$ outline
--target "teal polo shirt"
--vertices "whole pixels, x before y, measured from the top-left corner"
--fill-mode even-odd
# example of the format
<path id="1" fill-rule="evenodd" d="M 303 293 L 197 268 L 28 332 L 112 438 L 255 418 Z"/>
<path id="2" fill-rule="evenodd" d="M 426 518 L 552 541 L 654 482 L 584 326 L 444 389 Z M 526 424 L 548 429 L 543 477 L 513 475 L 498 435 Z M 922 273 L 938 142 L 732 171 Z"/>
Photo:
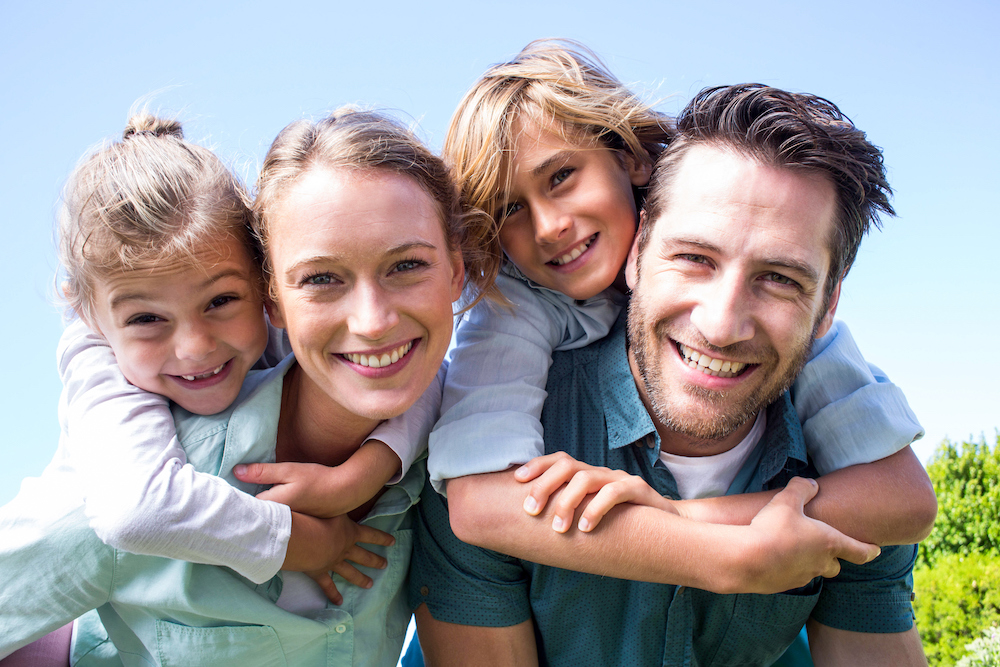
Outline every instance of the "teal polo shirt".
<path id="1" fill-rule="evenodd" d="M 610 578 L 549 567 L 464 544 L 451 533 L 445 499 L 426 486 L 418 509 L 415 552 L 411 566 L 410 603 L 414 609 L 424 602 L 437 620 L 468 625 L 507 627 L 533 618 L 542 665 L 768 665 L 782 655 L 809 617 L 831 627 L 860 632 L 903 632 L 912 626 L 911 589 L 916 546 L 888 547 L 877 560 L 860 567 L 843 562 L 840 576 L 830 579 L 815 578 L 808 586 L 774 595 L 721 595 L 691 588 Z M 658 458 L 659 438 L 635 386 L 626 355 L 624 315 L 607 338 L 587 347 L 554 355 L 547 388 L 548 396 L 542 416 L 547 454 L 560 450 L 590 464 L 620 469 L 641 476 L 661 494 L 677 499 L 677 484 Z M 808 461 L 800 426 L 787 394 L 768 408 L 766 432 L 728 491 L 732 494 L 781 488 L 794 476 L 817 476 Z"/>

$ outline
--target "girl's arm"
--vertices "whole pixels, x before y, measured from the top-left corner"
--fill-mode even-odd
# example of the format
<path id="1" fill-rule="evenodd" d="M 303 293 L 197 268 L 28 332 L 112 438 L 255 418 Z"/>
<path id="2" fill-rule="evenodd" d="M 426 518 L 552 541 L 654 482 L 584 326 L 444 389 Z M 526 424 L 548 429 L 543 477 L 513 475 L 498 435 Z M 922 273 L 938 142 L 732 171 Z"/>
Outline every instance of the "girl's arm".
<path id="1" fill-rule="evenodd" d="M 581 347 L 606 336 L 621 309 L 611 296 L 602 295 L 581 304 L 552 291 L 530 286 L 523 280 L 501 273 L 496 282 L 501 291 L 513 304 L 513 310 L 483 302 L 464 315 L 458 326 L 442 397 L 441 417 L 430 436 L 428 469 L 434 489 L 443 494 L 445 480 L 468 475 L 503 471 L 513 465 L 526 462 L 544 452 L 540 415 L 546 395 L 545 388 L 553 350 Z"/>
<path id="2" fill-rule="evenodd" d="M 64 387 L 61 409 L 69 454 L 80 479 L 90 525 L 104 543 L 129 552 L 228 566 L 257 583 L 268 580 L 281 568 L 291 530 L 291 513 L 286 506 L 257 499 L 234 488 L 221 478 L 194 470 L 178 442 L 167 400 L 131 386 L 121 373 L 110 348 L 102 338 L 90 332 L 80 320 L 69 324 L 60 341 L 58 359 Z"/>

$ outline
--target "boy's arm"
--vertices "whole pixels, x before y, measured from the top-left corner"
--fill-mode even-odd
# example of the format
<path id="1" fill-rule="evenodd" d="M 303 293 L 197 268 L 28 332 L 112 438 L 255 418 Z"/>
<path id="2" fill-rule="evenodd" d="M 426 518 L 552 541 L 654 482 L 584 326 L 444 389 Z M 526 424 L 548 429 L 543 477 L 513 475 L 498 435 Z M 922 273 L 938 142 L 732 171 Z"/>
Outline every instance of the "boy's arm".
<path id="1" fill-rule="evenodd" d="M 840 569 L 839 557 L 852 562 L 866 562 L 878 554 L 878 548 L 858 542 L 822 523 L 803 516 L 802 507 L 817 490 L 809 480 L 795 479 L 747 526 L 716 525 L 699 522 L 647 506 L 627 504 L 614 507 L 591 534 L 572 529 L 563 535 L 552 530 L 551 502 L 538 517 L 531 517 L 521 509 L 525 487 L 515 480 L 512 471 L 464 477 L 448 481 L 450 521 L 456 536 L 467 543 L 547 565 L 625 579 L 685 585 L 720 593 L 774 593 L 802 586 L 816 576 L 834 576 Z"/>
<path id="2" fill-rule="evenodd" d="M 68 325 L 59 345 L 59 368 L 64 386 L 61 409 L 69 454 L 81 482 L 91 527 L 105 544 L 131 552 L 227 566 L 259 584 L 273 576 L 282 564 L 291 529 L 291 513 L 286 506 L 257 499 L 234 488 L 221 478 L 193 470 L 177 440 L 172 416 L 165 398 L 135 388 L 121 375 L 112 352 L 103 339 L 89 331 L 79 320 Z"/>
<path id="3" fill-rule="evenodd" d="M 612 299 L 602 296 L 577 305 L 563 296 L 531 287 L 521 280 L 502 273 L 496 281 L 502 292 L 513 304 L 512 310 L 484 301 L 464 315 L 458 326 L 442 396 L 441 417 L 430 436 L 428 467 L 431 481 L 437 491 L 444 494 L 444 480 L 474 474 L 503 471 L 515 464 L 526 462 L 544 452 L 540 415 L 546 395 L 545 387 L 553 350 L 583 346 L 606 335 L 620 310 Z"/>

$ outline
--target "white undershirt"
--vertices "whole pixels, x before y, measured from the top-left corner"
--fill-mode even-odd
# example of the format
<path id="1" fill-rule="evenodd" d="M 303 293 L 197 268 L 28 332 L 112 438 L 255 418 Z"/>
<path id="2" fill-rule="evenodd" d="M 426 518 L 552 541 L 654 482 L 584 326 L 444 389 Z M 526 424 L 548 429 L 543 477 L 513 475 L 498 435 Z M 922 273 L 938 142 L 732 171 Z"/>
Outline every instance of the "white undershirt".
<path id="1" fill-rule="evenodd" d="M 763 435 L 766 424 L 765 410 L 761 410 L 747 436 L 737 445 L 731 449 L 716 455 L 697 457 L 680 456 L 661 451 L 658 456 L 676 480 L 679 495 L 681 499 L 692 499 L 723 496 L 727 491 L 748 458 Z"/>

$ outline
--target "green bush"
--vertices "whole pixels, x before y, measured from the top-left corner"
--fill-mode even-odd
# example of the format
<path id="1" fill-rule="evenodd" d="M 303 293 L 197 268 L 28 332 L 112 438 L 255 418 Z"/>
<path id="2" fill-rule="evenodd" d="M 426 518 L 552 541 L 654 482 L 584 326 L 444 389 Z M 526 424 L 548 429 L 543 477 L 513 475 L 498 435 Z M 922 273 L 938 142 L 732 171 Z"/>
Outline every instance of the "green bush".
<path id="1" fill-rule="evenodd" d="M 953 665 L 965 652 L 965 646 L 979 637 L 984 629 L 1000 622 L 1000 557 L 981 554 L 962 555 L 950 554 L 939 557 L 933 567 L 920 567 L 914 571 L 914 611 L 926 654 L 931 665 Z"/>
<path id="2" fill-rule="evenodd" d="M 947 440 L 942 442 L 927 470 L 937 494 L 939 511 L 933 532 L 922 544 L 918 564 L 934 565 L 937 559 L 946 554 L 965 554 L 978 553 L 1000 555 L 1000 446 L 989 448 L 985 439 L 979 443 L 964 442 L 956 445 Z M 1000 445 L 1000 432 L 996 441 Z"/>
<path id="3" fill-rule="evenodd" d="M 966 646 L 968 653 L 957 663 L 955 667 L 995 667 L 1000 664 L 1000 627 L 993 626 L 985 632 L 983 636 Z"/>

